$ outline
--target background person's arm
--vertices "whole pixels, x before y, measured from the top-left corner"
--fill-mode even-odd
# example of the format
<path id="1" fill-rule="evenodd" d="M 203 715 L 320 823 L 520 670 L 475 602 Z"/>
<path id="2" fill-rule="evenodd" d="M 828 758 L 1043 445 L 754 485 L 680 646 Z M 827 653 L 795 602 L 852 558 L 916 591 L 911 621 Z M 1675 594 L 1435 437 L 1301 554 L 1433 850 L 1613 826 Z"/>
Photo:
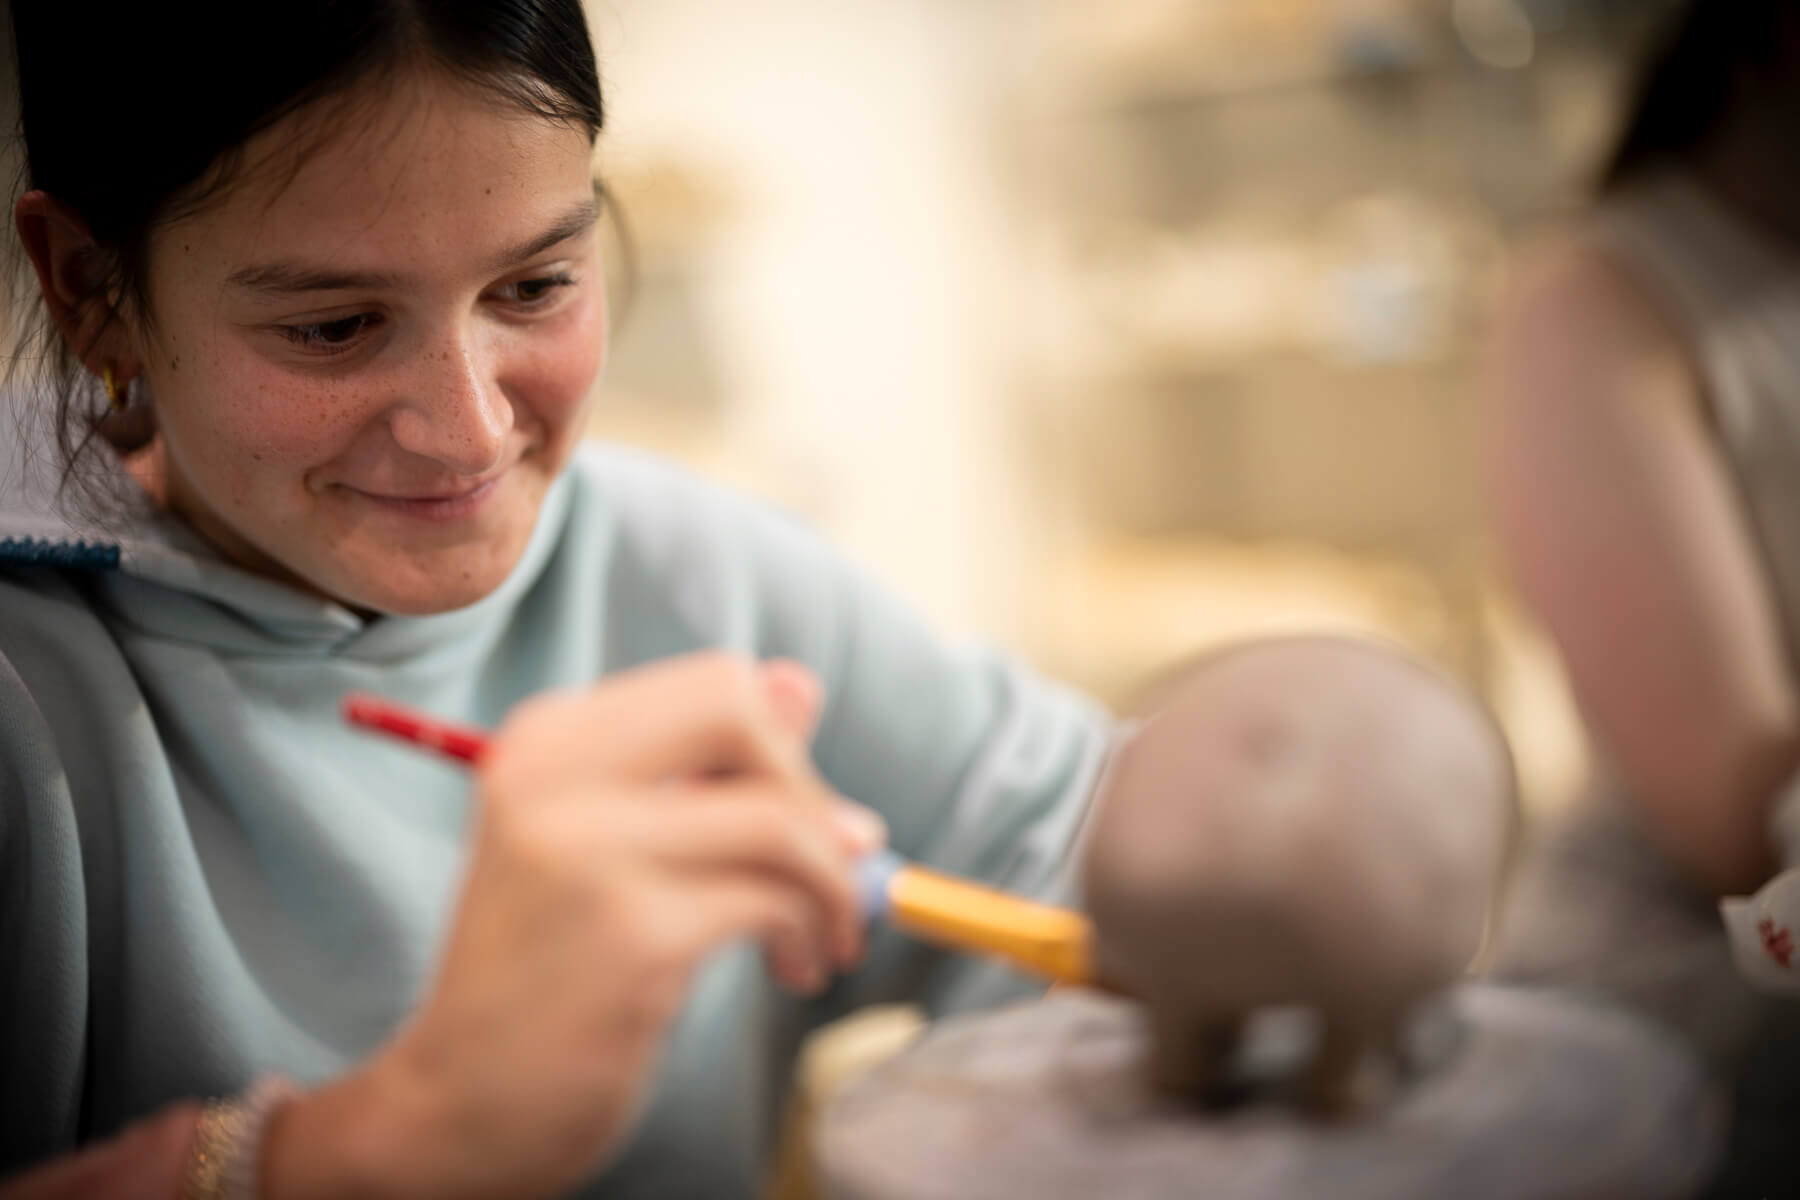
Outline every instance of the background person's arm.
<path id="1" fill-rule="evenodd" d="M 1722 893 L 1754 888 L 1773 866 L 1766 824 L 1772 796 L 1800 761 L 1800 715 L 1780 623 L 1737 492 L 1711 428 L 1702 383 L 1681 337 L 1643 289 L 1611 260 L 1588 248 L 1560 247 L 1542 254 L 1523 270 L 1497 321 L 1483 406 L 1483 484 L 1503 554 L 1521 594 L 1558 644 L 1596 748 L 1621 772 L 1652 833 L 1703 884 Z"/>

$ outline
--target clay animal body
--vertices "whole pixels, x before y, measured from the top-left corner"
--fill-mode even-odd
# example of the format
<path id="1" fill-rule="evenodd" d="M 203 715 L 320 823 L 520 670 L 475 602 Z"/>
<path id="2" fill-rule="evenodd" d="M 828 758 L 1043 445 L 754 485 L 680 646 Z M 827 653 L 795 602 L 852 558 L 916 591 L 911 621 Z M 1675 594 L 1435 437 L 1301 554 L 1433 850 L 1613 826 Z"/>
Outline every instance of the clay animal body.
<path id="1" fill-rule="evenodd" d="M 1096 925 L 1099 971 L 1142 999 L 1149 1009 L 1156 1079 L 1164 1088 L 1195 1097 L 1208 1095 L 1251 1013 L 1277 1006 L 1298 1006 L 1317 1013 L 1319 1033 L 1306 1094 L 1321 1109 L 1342 1109 L 1368 1052 L 1389 1049 L 1419 1002 L 1463 974 L 1480 944 L 1514 806 L 1510 760 L 1493 723 L 1453 684 L 1396 652 L 1346 639 L 1307 637 L 1248 643 L 1207 658 L 1164 692 L 1162 708 L 1121 752 L 1094 818 L 1085 859 L 1087 905 Z"/>

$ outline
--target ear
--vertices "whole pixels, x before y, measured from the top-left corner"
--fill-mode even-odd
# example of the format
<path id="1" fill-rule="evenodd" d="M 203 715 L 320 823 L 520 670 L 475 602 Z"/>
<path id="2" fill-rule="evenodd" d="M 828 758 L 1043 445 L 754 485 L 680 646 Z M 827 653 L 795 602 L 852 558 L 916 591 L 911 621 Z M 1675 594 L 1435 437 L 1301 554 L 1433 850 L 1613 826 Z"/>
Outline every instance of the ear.
<path id="1" fill-rule="evenodd" d="M 33 266 L 50 315 L 62 335 L 89 370 L 98 376 L 109 361 L 121 382 L 131 379 L 141 368 L 135 346 L 115 301 L 106 292 L 107 254 L 94 239 L 85 222 L 72 209 L 43 190 L 30 190 L 20 197 L 15 208 L 15 223 Z"/>

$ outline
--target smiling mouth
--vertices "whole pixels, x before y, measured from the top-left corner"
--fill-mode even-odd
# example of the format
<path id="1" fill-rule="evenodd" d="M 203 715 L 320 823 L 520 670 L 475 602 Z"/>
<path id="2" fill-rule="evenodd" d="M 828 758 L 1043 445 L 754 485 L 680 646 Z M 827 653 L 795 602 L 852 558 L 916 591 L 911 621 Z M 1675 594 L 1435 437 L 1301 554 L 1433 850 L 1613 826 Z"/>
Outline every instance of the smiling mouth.
<path id="1" fill-rule="evenodd" d="M 418 520 L 444 522 L 464 519 L 475 514 L 496 491 L 505 474 L 503 472 L 477 485 L 456 492 L 434 495 L 400 496 L 372 493 L 346 485 L 346 490 L 360 499 L 386 511 Z"/>

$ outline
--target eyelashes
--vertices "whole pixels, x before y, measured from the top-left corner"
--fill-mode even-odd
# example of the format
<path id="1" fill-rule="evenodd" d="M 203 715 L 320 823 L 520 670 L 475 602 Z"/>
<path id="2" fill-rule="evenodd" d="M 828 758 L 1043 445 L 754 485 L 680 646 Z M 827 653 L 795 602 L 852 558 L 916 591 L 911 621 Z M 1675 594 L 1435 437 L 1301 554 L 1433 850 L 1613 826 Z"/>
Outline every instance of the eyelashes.
<path id="1" fill-rule="evenodd" d="M 566 273 L 558 273 L 548 276 L 526 280 L 505 286 L 502 290 L 512 292 L 514 302 L 529 306 L 541 305 L 559 290 L 573 285 L 575 281 L 573 275 Z"/>
<path id="2" fill-rule="evenodd" d="M 275 329 L 285 340 L 312 353 L 324 355 L 340 354 L 352 349 L 386 320 L 380 313 L 366 312 L 348 315 L 327 321 L 276 325 Z M 577 281 L 571 273 L 557 273 L 504 285 L 496 290 L 500 301 L 517 312 L 529 313 L 548 307 L 558 293 L 574 285 Z"/>
<path id="3" fill-rule="evenodd" d="M 380 322 L 378 315 L 370 313 L 355 315 L 325 322 L 277 326 L 278 331 L 289 341 L 306 348 L 328 352 L 340 352 L 353 344 L 359 335 Z"/>

